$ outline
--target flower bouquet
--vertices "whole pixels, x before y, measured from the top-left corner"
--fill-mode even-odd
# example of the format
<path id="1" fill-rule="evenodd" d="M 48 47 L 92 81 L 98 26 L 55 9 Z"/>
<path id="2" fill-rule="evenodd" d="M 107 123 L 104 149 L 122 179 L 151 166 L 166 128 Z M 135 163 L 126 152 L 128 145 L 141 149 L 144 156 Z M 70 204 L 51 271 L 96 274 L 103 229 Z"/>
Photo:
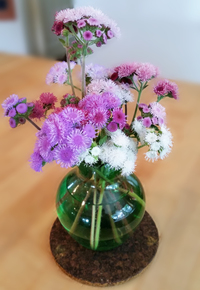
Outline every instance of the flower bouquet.
<path id="1" fill-rule="evenodd" d="M 108 250 L 119 246 L 131 235 L 142 220 L 145 210 L 145 200 L 144 193 L 141 183 L 134 174 L 138 150 L 143 147 L 147 148 L 145 155 L 146 160 L 154 162 L 159 159 L 163 159 L 170 153 L 172 146 L 172 136 L 166 125 L 166 114 L 165 109 L 159 102 L 164 98 L 178 99 L 178 90 L 176 84 L 167 80 L 159 80 L 153 89 L 155 94 L 155 101 L 149 104 L 141 103 L 142 92 L 148 87 L 150 81 L 158 76 L 158 68 L 148 63 L 129 62 L 110 69 L 94 64 L 85 65 L 85 57 L 93 53 L 91 46 L 101 47 L 114 37 L 119 37 L 120 31 L 115 22 L 111 20 L 100 11 L 88 6 L 74 9 L 67 9 L 56 13 L 52 31 L 57 35 L 66 52 L 67 62 L 58 62 L 50 70 L 46 78 L 47 84 L 57 83 L 63 85 L 71 86 L 71 92 L 66 93 L 56 107 L 57 98 L 51 93 L 41 93 L 39 100 L 28 102 L 26 98 L 20 98 L 16 95 L 12 95 L 3 102 L 2 106 L 12 128 L 23 125 L 27 121 L 37 128 L 35 149 L 30 159 L 31 167 L 39 173 L 46 164 L 54 161 L 64 168 L 74 167 L 64 178 L 59 187 L 56 202 L 58 216 L 61 223 L 72 237 L 84 246 L 93 250 Z M 81 66 L 81 75 L 80 86 L 75 86 L 72 76 L 72 72 L 78 61 Z M 135 110 L 128 113 L 132 115 L 131 123 L 127 123 L 128 108 L 127 103 L 133 101 L 133 90 L 137 95 Z M 36 120 L 44 120 L 41 128 L 36 124 Z M 71 35 L 74 40 L 70 43 Z"/>

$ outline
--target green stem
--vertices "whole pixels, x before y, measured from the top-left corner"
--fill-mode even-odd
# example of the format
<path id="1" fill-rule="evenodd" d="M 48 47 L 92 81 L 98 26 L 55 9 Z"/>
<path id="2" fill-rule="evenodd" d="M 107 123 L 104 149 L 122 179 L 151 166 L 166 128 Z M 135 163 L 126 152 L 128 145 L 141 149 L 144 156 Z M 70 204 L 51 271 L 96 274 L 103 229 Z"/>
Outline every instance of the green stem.
<path id="1" fill-rule="evenodd" d="M 71 228 L 69 232 L 72 234 L 73 234 L 75 229 L 76 229 L 78 223 L 81 215 L 85 207 L 86 202 L 90 195 L 90 191 L 88 191 L 84 200 L 82 201 L 81 206 L 78 212 Z"/>
<path id="2" fill-rule="evenodd" d="M 90 236 L 90 245 L 93 250 L 95 245 L 94 242 L 95 226 L 96 212 L 96 206 L 97 192 L 96 179 L 95 172 L 94 174 L 95 186 L 93 198 L 92 213 L 91 229 Z"/>
<path id="3" fill-rule="evenodd" d="M 94 248 L 96 250 L 98 246 L 99 242 L 100 230 L 101 223 L 102 209 L 102 202 L 104 194 L 105 185 L 105 181 L 103 179 L 102 183 L 101 190 L 98 202 L 98 211 L 96 225 L 95 239 Z"/>
<path id="4" fill-rule="evenodd" d="M 81 89 L 74 85 L 73 86 L 74 88 L 80 91 L 81 91 Z M 69 85 L 71 85 L 71 83 L 69 82 L 66 83 Z"/>
<path id="5" fill-rule="evenodd" d="M 141 82 L 140 90 L 139 90 L 137 102 L 134 114 L 132 121 L 133 122 L 136 116 L 137 111 L 140 100 L 141 94 L 143 89 L 143 85 Z"/>
<path id="6" fill-rule="evenodd" d="M 66 47 L 66 55 L 68 67 L 68 71 L 70 82 L 70 83 L 72 90 L 73 95 L 75 96 L 75 91 L 72 78 L 70 64 L 70 56 L 69 58 L 70 54 L 69 56 L 68 52 Z"/>
<path id="7" fill-rule="evenodd" d="M 144 145 L 139 146 L 138 149 L 139 149 L 143 147 L 148 145 L 146 144 L 142 144 Z"/>
<path id="8" fill-rule="evenodd" d="M 84 45 L 83 47 L 82 62 L 82 99 L 85 97 L 86 93 L 86 88 L 85 73 L 85 59 L 87 47 L 87 45 Z"/>
<path id="9" fill-rule="evenodd" d="M 127 190 L 120 187 L 119 186 L 118 190 L 123 192 L 131 196 L 132 197 L 144 207 L 145 207 L 145 203 L 146 204 L 144 200 L 143 200 L 135 193 L 129 190 L 127 192 Z"/>
<path id="10" fill-rule="evenodd" d="M 42 129 L 36 124 L 34 123 L 36 122 L 34 122 L 28 117 L 25 118 L 37 129 L 40 130 Z"/>

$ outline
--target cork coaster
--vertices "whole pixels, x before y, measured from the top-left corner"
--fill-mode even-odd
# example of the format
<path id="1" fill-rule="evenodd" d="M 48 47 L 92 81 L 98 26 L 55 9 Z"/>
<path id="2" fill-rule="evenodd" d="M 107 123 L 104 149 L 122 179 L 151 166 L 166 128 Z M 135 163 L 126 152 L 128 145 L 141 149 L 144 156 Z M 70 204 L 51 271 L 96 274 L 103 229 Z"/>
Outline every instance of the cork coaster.
<path id="1" fill-rule="evenodd" d="M 57 263 L 68 276 L 82 283 L 94 286 L 110 286 L 120 284 L 128 280 L 141 272 L 151 261 L 155 255 L 158 247 L 159 239 L 157 227 L 149 214 L 145 212 L 144 218 L 132 236 L 122 245 L 112 250 L 104 252 L 93 251 L 83 247 L 74 240 L 70 236 L 60 223 L 57 217 L 54 223 L 50 235 L 50 245 L 52 253 Z"/>

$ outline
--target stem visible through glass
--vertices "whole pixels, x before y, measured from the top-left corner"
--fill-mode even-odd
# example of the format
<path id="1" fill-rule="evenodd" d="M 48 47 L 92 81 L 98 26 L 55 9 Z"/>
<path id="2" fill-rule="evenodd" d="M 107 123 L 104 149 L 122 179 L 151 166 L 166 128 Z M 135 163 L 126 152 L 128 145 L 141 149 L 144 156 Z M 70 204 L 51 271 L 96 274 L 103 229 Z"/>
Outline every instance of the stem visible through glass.
<path id="1" fill-rule="evenodd" d="M 102 210 L 102 203 L 104 194 L 105 184 L 105 180 L 102 180 L 102 183 L 101 190 L 98 202 L 98 211 L 96 223 L 95 241 L 94 245 L 94 249 L 97 249 L 99 243 L 100 229 L 101 224 Z"/>

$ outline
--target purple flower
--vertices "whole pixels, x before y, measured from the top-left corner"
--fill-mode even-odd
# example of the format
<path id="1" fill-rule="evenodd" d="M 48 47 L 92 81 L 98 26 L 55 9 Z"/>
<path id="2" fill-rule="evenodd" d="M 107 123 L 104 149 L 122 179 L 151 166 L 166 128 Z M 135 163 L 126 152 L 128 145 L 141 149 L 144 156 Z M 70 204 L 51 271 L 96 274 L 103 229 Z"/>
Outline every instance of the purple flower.
<path id="1" fill-rule="evenodd" d="M 96 134 L 95 130 L 92 125 L 88 124 L 86 124 L 83 128 L 83 132 L 85 132 L 88 137 L 93 138 L 94 138 Z"/>
<path id="2" fill-rule="evenodd" d="M 19 119 L 18 119 L 20 124 L 25 124 L 26 120 L 24 117 L 19 117 Z"/>
<path id="3" fill-rule="evenodd" d="M 47 137 L 46 136 L 42 136 L 41 139 L 40 137 L 37 143 L 37 147 L 39 151 L 40 155 L 41 155 L 45 162 L 51 162 L 53 159 L 53 151 L 50 149 L 52 148 L 50 143 Z"/>
<path id="4" fill-rule="evenodd" d="M 86 23 L 86 21 L 84 20 L 81 20 L 77 21 L 77 27 L 80 28 L 85 27 Z"/>
<path id="5" fill-rule="evenodd" d="M 16 114 L 16 110 L 17 109 L 13 108 L 9 110 L 8 116 L 10 117 L 14 117 Z"/>
<path id="6" fill-rule="evenodd" d="M 144 113 L 149 113 L 150 111 L 151 110 L 147 107 L 144 107 L 143 110 Z"/>
<path id="7" fill-rule="evenodd" d="M 15 128 L 17 126 L 16 121 L 14 118 L 10 118 L 9 121 L 10 126 L 13 128 Z"/>
<path id="8" fill-rule="evenodd" d="M 115 132 L 118 128 L 118 126 L 116 122 L 111 122 L 107 125 L 107 129 L 111 132 Z"/>
<path id="9" fill-rule="evenodd" d="M 103 99 L 103 104 L 104 104 L 106 109 L 112 109 L 120 107 L 121 103 L 121 101 L 118 97 L 113 94 L 109 92 L 104 92 L 101 97 L 102 101 Z"/>
<path id="10" fill-rule="evenodd" d="M 118 108 L 117 108 L 113 110 L 113 121 L 119 124 L 121 129 L 121 127 L 123 128 L 125 126 L 126 122 L 126 118 L 125 114 L 124 114 L 122 109 Z"/>
<path id="11" fill-rule="evenodd" d="M 25 100 L 27 99 L 24 97 L 25 98 L 21 98 L 18 100 L 20 103 L 24 101 Z"/>
<path id="12" fill-rule="evenodd" d="M 93 38 L 93 34 L 89 31 L 85 31 L 83 34 L 83 38 L 87 41 L 89 41 Z"/>
<path id="13" fill-rule="evenodd" d="M 94 18 L 90 18 L 88 19 L 87 20 L 88 24 L 92 26 L 99 26 L 99 24 L 100 24 L 98 20 Z"/>
<path id="14" fill-rule="evenodd" d="M 56 163 L 61 165 L 61 167 L 63 167 L 67 168 L 73 166 L 77 161 L 77 153 L 76 153 L 70 148 L 67 145 L 63 144 L 64 145 L 57 146 L 54 150 L 54 158 L 56 161 Z"/>
<path id="15" fill-rule="evenodd" d="M 97 48 L 98 47 L 101 47 L 102 46 L 102 42 L 100 41 L 96 43 Z"/>
<path id="16" fill-rule="evenodd" d="M 148 108 L 148 106 L 146 104 L 142 103 L 141 102 L 138 106 L 138 108 L 143 110 L 143 108 Z"/>
<path id="17" fill-rule="evenodd" d="M 105 33 L 103 35 L 103 39 L 105 45 L 107 42 L 107 37 Z"/>
<path id="18" fill-rule="evenodd" d="M 34 103 L 32 102 L 28 102 L 27 105 L 29 107 L 33 107 L 34 105 Z"/>
<path id="19" fill-rule="evenodd" d="M 153 125 L 154 125 L 158 124 L 158 120 L 157 117 L 152 117 L 152 120 L 151 118 Z"/>
<path id="20" fill-rule="evenodd" d="M 87 148 L 91 143 L 90 144 L 90 139 L 85 132 L 79 129 L 76 129 L 71 132 L 71 133 L 67 138 L 68 144 L 70 148 L 74 150 L 78 150 L 80 152 Z"/>
<path id="21" fill-rule="evenodd" d="M 164 124 L 164 119 L 160 118 L 158 118 L 158 123 L 160 127 L 162 124 Z"/>
<path id="22" fill-rule="evenodd" d="M 4 109 L 6 115 L 6 112 L 10 109 L 15 105 L 17 104 L 19 99 L 17 95 L 13 94 L 14 95 L 10 95 L 2 104 L 2 108 Z"/>
<path id="23" fill-rule="evenodd" d="M 30 165 L 32 169 L 33 169 L 37 172 L 41 172 L 42 170 L 42 164 L 44 160 L 43 159 L 39 153 L 40 152 L 36 151 L 31 155 L 31 159 L 29 160 L 31 163 L 31 165 Z"/>
<path id="24" fill-rule="evenodd" d="M 82 110 L 75 108 L 69 107 L 65 107 L 63 111 L 61 112 L 61 116 L 63 116 L 65 120 L 73 124 L 79 123 L 84 119 L 84 115 L 82 111 Z"/>
<path id="25" fill-rule="evenodd" d="M 102 31 L 97 29 L 95 33 L 98 38 L 101 37 L 102 33 Z"/>
<path id="26" fill-rule="evenodd" d="M 145 117 L 143 120 L 143 125 L 146 127 L 150 127 L 152 124 L 150 117 Z"/>
<path id="27" fill-rule="evenodd" d="M 80 44 L 78 44 L 77 47 L 81 49 L 82 48 L 84 47 Z"/>
<path id="28" fill-rule="evenodd" d="M 57 79 L 57 83 L 60 84 L 64 84 L 67 80 L 67 74 L 66 73 L 64 74 L 58 75 Z"/>
<path id="29" fill-rule="evenodd" d="M 114 32 L 113 34 L 112 30 L 108 30 L 107 33 L 108 38 L 110 38 L 110 39 L 114 37 Z"/>
<path id="30" fill-rule="evenodd" d="M 17 105 L 16 108 L 17 112 L 21 114 L 23 114 L 27 112 L 27 108 L 28 110 L 27 104 L 23 103 L 21 103 Z"/>

